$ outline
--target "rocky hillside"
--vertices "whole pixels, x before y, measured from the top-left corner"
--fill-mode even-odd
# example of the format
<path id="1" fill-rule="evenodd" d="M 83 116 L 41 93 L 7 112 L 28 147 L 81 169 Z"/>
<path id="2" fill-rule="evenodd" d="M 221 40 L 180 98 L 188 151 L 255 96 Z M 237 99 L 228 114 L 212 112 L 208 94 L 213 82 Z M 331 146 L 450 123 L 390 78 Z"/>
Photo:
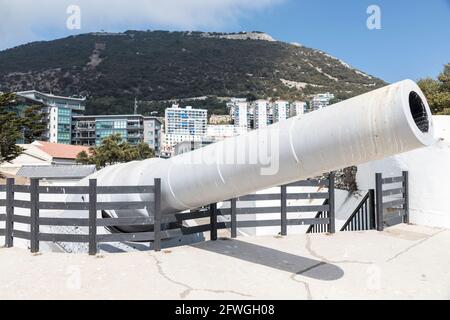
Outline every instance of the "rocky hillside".
<path id="1" fill-rule="evenodd" d="M 46 42 L 36 42 L 0 52 L 0 91 L 14 91 L 34 89 L 65 95 L 81 95 L 89 97 L 88 113 L 126 113 L 132 111 L 135 96 L 142 102 L 140 111 L 146 113 L 169 104 L 168 100 L 195 97 L 210 97 L 194 101 L 199 104 L 210 108 L 217 112 L 223 111 L 223 100 L 215 98 L 234 96 L 256 98 L 282 97 L 286 99 L 303 99 L 314 93 L 331 91 L 341 100 L 386 85 L 383 81 L 366 74 L 321 51 L 293 44 L 276 41 L 268 35 L 259 32 L 230 34 L 193 32 L 137 31 L 128 31 L 120 34 L 92 33 Z"/>

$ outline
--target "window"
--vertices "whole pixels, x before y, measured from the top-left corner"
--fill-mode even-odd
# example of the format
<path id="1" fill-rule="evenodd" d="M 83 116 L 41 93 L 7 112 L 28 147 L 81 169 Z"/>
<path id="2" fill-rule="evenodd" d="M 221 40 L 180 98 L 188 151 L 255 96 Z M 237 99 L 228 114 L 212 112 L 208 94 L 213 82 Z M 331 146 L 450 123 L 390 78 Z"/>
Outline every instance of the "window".
<path id="1" fill-rule="evenodd" d="M 114 128 L 117 129 L 126 129 L 127 125 L 127 122 L 122 120 L 120 121 L 115 121 L 114 124 Z"/>

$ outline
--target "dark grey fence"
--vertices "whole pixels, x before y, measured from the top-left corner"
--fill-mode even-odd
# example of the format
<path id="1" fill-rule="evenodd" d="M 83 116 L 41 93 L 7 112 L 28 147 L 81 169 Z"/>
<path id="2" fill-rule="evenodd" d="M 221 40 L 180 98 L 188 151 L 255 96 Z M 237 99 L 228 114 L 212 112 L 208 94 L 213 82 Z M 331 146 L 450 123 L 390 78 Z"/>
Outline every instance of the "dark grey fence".
<path id="1" fill-rule="evenodd" d="M 376 203 L 378 215 L 377 230 L 382 231 L 385 226 L 391 226 L 402 223 L 409 223 L 409 177 L 408 172 L 404 171 L 401 176 L 395 177 L 383 178 L 381 173 L 376 173 Z M 394 196 L 398 198 L 385 201 L 385 198 Z M 395 186 L 396 184 L 401 186 L 399 187 Z M 386 188 L 387 186 L 391 188 Z"/>
<path id="2" fill-rule="evenodd" d="M 0 185 L 0 192 L 6 192 L 6 199 L 0 201 L 0 207 L 6 207 L 6 214 L 0 214 L 0 222 L 5 222 L 5 228 L 0 230 L 0 236 L 5 236 L 5 247 L 13 247 L 14 238 L 29 240 L 32 252 L 38 252 L 40 242 L 69 242 L 89 244 L 89 254 L 93 255 L 97 253 L 98 243 L 119 242 L 151 242 L 155 251 L 161 250 L 161 240 L 210 231 L 211 240 L 216 240 L 220 229 L 230 229 L 232 239 L 237 236 L 237 228 L 251 228 L 280 226 L 280 235 L 287 235 L 288 226 L 309 226 L 308 233 L 335 233 L 335 177 L 332 172 L 327 179 L 312 179 L 281 186 L 279 193 L 249 195 L 230 200 L 230 209 L 218 209 L 217 204 L 185 213 L 166 215 L 161 215 L 161 179 L 155 179 L 153 186 L 117 186 L 109 187 L 97 186 L 96 180 L 90 180 L 89 186 L 84 187 L 68 186 L 40 186 L 38 179 L 32 179 L 29 186 L 15 185 L 14 179 L 7 179 L 6 185 Z M 370 190 L 352 214 L 341 231 L 383 230 L 384 226 L 409 221 L 408 173 L 404 172 L 401 177 L 383 178 L 380 173 L 376 175 L 376 197 L 374 190 Z M 144 209 L 154 214 L 148 217 L 114 218 L 97 218 L 97 212 L 105 210 L 124 210 L 127 209 Z M 149 194 L 149 201 L 126 202 L 99 202 L 96 197 L 103 194 Z M 40 217 L 39 210 L 84 210 L 89 213 L 88 218 L 56 218 Z M 39 200 L 42 194 L 71 194 L 90 195 L 87 202 L 48 202 Z M 88 227 L 88 234 L 53 234 L 41 232 L 40 226 L 63 226 Z M 147 226 L 153 232 L 96 234 L 98 227 L 119 228 L 125 226 Z M 244 221 L 236 219 L 239 215 L 246 216 L 254 214 L 271 214 L 280 212 L 280 218 L 274 220 Z M 239 203 L 247 201 L 266 201 L 268 200 L 280 200 L 280 206 L 272 207 L 244 207 Z M 321 205 L 290 206 L 287 201 L 287 200 L 324 199 Z M 298 193 L 289 191 L 291 187 L 325 187 L 327 192 Z M 288 213 L 318 212 L 314 218 L 288 219 Z M 207 218 L 209 223 L 196 226 L 186 226 L 184 221 Z M 30 209 L 30 215 L 26 216 L 15 213 L 15 208 Z M 29 194 L 29 201 L 15 199 L 15 193 Z M 403 187 L 383 190 L 383 186 L 400 182 Z M 29 225 L 29 231 L 16 230 L 15 223 Z M 384 197 L 400 195 L 401 199 L 383 202 Z M 219 221 L 218 216 L 228 216 L 230 221 Z"/>
<path id="3" fill-rule="evenodd" d="M 180 226 L 183 235 L 209 231 L 211 240 L 217 240 L 218 230 L 230 229 L 231 237 L 236 239 L 237 235 L 237 228 L 280 227 L 280 235 L 287 235 L 287 226 L 299 226 L 308 225 L 321 226 L 331 233 L 335 233 L 334 204 L 334 174 L 330 174 L 329 179 L 314 179 L 301 181 L 287 185 L 281 186 L 279 193 L 263 194 L 254 194 L 228 200 L 230 208 L 225 208 L 218 209 L 217 204 L 212 204 L 207 208 L 198 209 L 190 212 L 176 215 L 178 222 L 195 219 L 209 218 L 208 223 L 193 227 Z M 278 212 L 281 218 L 274 220 L 244 221 L 236 219 L 239 216 L 246 216 L 256 214 L 273 214 Z M 267 201 L 269 200 L 280 200 L 280 206 L 264 207 L 245 207 L 240 203 L 250 201 Z M 326 203 L 318 205 L 288 206 L 288 200 L 304 200 L 307 199 L 326 199 Z M 324 216 L 304 219 L 288 219 L 288 213 L 298 213 L 315 212 L 319 210 L 326 213 Z M 291 187 L 319 187 L 327 188 L 327 192 L 319 192 L 303 193 L 289 192 Z M 218 220 L 218 216 L 229 217 L 229 221 L 225 222 Z"/>
<path id="4" fill-rule="evenodd" d="M 40 242 L 89 243 L 89 254 L 94 255 L 97 251 L 97 244 L 101 243 L 125 241 L 153 241 L 155 250 L 160 250 L 161 239 L 171 237 L 170 230 L 164 231 L 156 226 L 153 232 L 97 235 L 97 227 L 141 226 L 153 224 L 149 217 L 97 219 L 97 212 L 103 210 L 142 209 L 155 212 L 153 218 L 160 227 L 168 217 L 162 217 L 160 207 L 160 195 L 161 181 L 156 178 L 154 186 L 122 186 L 107 187 L 97 186 L 96 180 L 89 180 L 89 186 L 84 187 L 74 186 L 39 186 L 39 179 L 31 179 L 29 186 L 21 185 L 15 185 L 14 179 L 7 179 L 7 186 L 0 186 L 0 191 L 6 191 L 6 200 L 0 200 L 0 205 L 6 206 L 6 214 L 0 215 L 0 221 L 5 221 L 5 229 L 0 230 L 0 235 L 5 236 L 5 247 L 12 247 L 14 243 L 14 238 L 29 240 L 31 252 L 38 252 Z M 151 201 L 119 202 L 97 202 L 97 194 L 142 194 L 149 193 Z M 39 210 L 84 210 L 89 213 L 88 218 L 56 218 L 40 217 Z M 70 194 L 89 195 L 88 202 L 50 202 L 40 201 L 40 194 Z M 40 231 L 40 226 L 63 226 L 88 227 L 88 234 L 62 234 L 44 233 Z M 15 208 L 22 208 L 31 210 L 29 216 L 20 215 L 15 212 Z M 16 193 L 29 194 L 29 201 L 18 200 L 14 197 Z M 23 231 L 15 229 L 15 223 L 29 226 L 29 231 Z M 153 210 L 149 210 L 151 206 Z"/>
<path id="5" fill-rule="evenodd" d="M 334 187 L 335 181 L 335 176 L 333 172 L 328 179 L 312 179 L 281 186 L 279 194 L 263 194 L 249 195 L 230 200 L 231 204 L 231 209 L 221 209 L 219 214 L 226 216 L 231 216 L 231 222 L 219 226 L 225 228 L 230 228 L 232 237 L 236 237 L 237 228 L 259 227 L 280 226 L 280 235 L 287 235 L 287 226 L 319 226 L 331 233 L 335 233 L 335 191 Z M 237 221 L 237 215 L 262 214 L 268 214 L 280 212 L 280 219 L 274 220 L 244 221 Z M 247 208 L 239 206 L 239 202 L 250 201 L 264 201 L 266 200 L 280 200 L 281 205 L 276 207 L 259 207 Z M 318 205 L 288 206 L 288 200 L 305 200 L 320 199 L 324 199 L 325 203 Z M 327 192 L 297 193 L 288 191 L 292 187 L 319 187 L 327 188 Z M 316 212 L 318 211 L 324 214 L 313 218 L 295 219 L 288 219 L 288 213 L 299 213 Z"/>
<path id="6" fill-rule="evenodd" d="M 0 186 L 0 192 L 6 192 L 6 199 L 0 201 L 0 206 L 6 207 L 6 214 L 0 214 L 0 221 L 5 221 L 5 228 L 0 230 L 0 236 L 5 236 L 5 247 L 13 247 L 15 238 L 29 240 L 31 252 L 39 252 L 40 242 L 89 243 L 89 254 L 96 255 L 98 243 L 123 242 L 152 242 L 154 250 L 161 251 L 161 241 L 165 239 L 204 232 L 211 232 L 211 240 L 216 240 L 219 229 L 230 229 L 232 238 L 237 237 L 237 228 L 280 226 L 281 235 L 287 235 L 287 225 L 324 225 L 330 233 L 335 231 L 334 214 L 334 173 L 328 179 L 302 181 L 281 187 L 279 194 L 268 194 L 250 195 L 230 200 L 230 209 L 218 209 L 216 204 L 186 213 L 161 216 L 161 179 L 155 179 L 154 186 L 97 186 L 97 180 L 90 180 L 89 186 L 40 186 L 39 179 L 32 179 L 29 186 L 15 185 L 14 179 L 7 179 L 6 185 Z M 112 218 L 98 218 L 97 213 L 104 210 L 125 210 L 128 209 L 144 209 L 155 214 L 150 217 Z M 145 194 L 149 194 L 149 201 L 119 202 L 98 202 L 98 195 L 109 194 Z M 89 213 L 87 218 L 58 218 L 40 217 L 39 210 L 83 210 Z M 89 195 L 87 202 L 47 202 L 39 198 L 43 194 L 69 194 Z M 55 234 L 41 232 L 41 226 L 87 227 L 88 234 Z M 97 234 L 97 227 L 119 228 L 125 226 L 148 226 L 152 232 Z M 280 220 L 246 221 L 237 221 L 237 215 L 276 213 L 280 212 Z M 266 200 L 280 200 L 281 205 L 276 207 L 260 207 L 246 208 L 238 206 L 241 201 L 263 201 Z M 327 199 L 323 205 L 288 206 L 289 199 Z M 319 210 L 328 214 L 317 218 L 301 219 L 288 219 L 288 213 L 314 212 Z M 289 188 L 299 186 L 328 188 L 327 192 L 300 193 L 288 192 Z M 209 224 L 190 227 L 185 225 L 184 221 L 209 217 Z M 29 209 L 29 216 L 21 215 L 15 212 L 15 208 Z M 29 194 L 29 200 L 17 200 L 16 193 Z M 29 231 L 16 230 L 15 224 L 29 225 Z M 231 216 L 231 222 L 218 222 L 218 216 Z"/>

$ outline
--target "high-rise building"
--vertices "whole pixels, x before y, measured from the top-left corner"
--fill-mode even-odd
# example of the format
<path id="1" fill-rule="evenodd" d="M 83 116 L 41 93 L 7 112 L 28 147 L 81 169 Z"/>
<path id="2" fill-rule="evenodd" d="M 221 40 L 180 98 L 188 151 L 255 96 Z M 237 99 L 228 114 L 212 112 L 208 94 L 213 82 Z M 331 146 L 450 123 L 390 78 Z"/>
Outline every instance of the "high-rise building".
<path id="1" fill-rule="evenodd" d="M 276 122 L 275 115 L 275 113 L 274 104 L 269 102 L 268 104 L 267 111 L 267 125 L 271 125 Z"/>
<path id="2" fill-rule="evenodd" d="M 268 122 L 269 101 L 265 100 L 258 100 L 254 102 L 254 129 L 259 129 L 267 127 Z"/>
<path id="3" fill-rule="evenodd" d="M 289 103 L 283 100 L 279 100 L 273 103 L 273 122 L 279 122 L 285 120 L 289 117 Z"/>
<path id="4" fill-rule="evenodd" d="M 334 99 L 334 95 L 330 93 L 327 93 L 323 94 L 318 94 L 314 96 L 313 97 L 310 103 L 310 108 L 312 111 L 320 109 L 328 106 L 329 105 L 331 100 Z"/>
<path id="5" fill-rule="evenodd" d="M 252 128 L 253 118 L 253 110 L 245 98 L 232 98 L 227 105 L 233 123 L 237 131 L 242 133 L 246 132 Z"/>
<path id="6" fill-rule="evenodd" d="M 227 103 L 227 107 L 229 111 L 229 114 L 232 118 L 234 120 L 235 109 L 238 104 L 241 103 L 247 103 L 247 99 L 245 98 L 231 98 L 229 102 Z"/>
<path id="7" fill-rule="evenodd" d="M 81 115 L 85 110 L 85 98 L 77 98 L 58 96 L 51 94 L 46 94 L 34 90 L 30 91 L 16 92 L 19 108 L 25 108 L 31 105 L 41 105 L 46 116 L 44 121 L 47 123 L 47 130 L 43 135 L 42 139 L 54 143 L 67 144 L 71 144 L 72 128 L 72 116 Z"/>
<path id="8" fill-rule="evenodd" d="M 207 110 L 201 109 L 195 109 L 189 106 L 185 108 L 181 108 L 177 105 L 173 105 L 172 107 L 165 110 L 165 145 L 170 148 L 178 143 L 186 141 L 199 141 L 206 135 L 207 119 Z"/>
<path id="9" fill-rule="evenodd" d="M 290 117 L 298 116 L 302 115 L 306 112 L 307 104 L 304 102 L 299 101 L 295 101 L 290 104 Z"/>
<path id="10" fill-rule="evenodd" d="M 155 152 L 158 156 L 160 154 L 161 150 L 162 139 L 161 135 L 162 131 L 162 123 L 158 118 L 154 117 L 144 117 L 144 142 L 148 144 Z"/>
<path id="11" fill-rule="evenodd" d="M 234 110 L 234 117 L 233 115 L 234 123 L 235 127 L 239 128 L 239 130 L 243 132 L 248 130 L 249 127 L 248 104 L 247 102 L 239 102 L 235 105 Z"/>

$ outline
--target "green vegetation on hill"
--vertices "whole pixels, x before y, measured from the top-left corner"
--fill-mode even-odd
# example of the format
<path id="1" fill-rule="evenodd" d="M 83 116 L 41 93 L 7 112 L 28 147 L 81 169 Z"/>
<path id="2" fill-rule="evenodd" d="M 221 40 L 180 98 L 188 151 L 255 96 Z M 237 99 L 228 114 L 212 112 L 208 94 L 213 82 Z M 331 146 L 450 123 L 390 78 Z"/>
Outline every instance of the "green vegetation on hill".
<path id="1" fill-rule="evenodd" d="M 204 106 L 216 113 L 225 113 L 225 103 L 213 97 L 245 97 L 249 95 L 259 98 L 305 99 L 311 94 L 330 91 L 342 100 L 385 85 L 384 81 L 367 75 L 320 51 L 285 43 L 259 40 L 234 40 L 218 38 L 218 34 L 208 34 L 197 32 L 129 31 L 122 34 L 87 34 L 46 42 L 37 42 L 0 52 L 0 91 L 16 91 L 33 89 L 65 95 L 86 95 L 89 99 L 86 113 L 132 113 L 134 97 L 144 102 L 141 112 L 161 111 L 171 102 L 155 102 L 184 98 L 210 96 Z M 204 102 L 196 101 L 189 103 L 195 106 Z"/>

